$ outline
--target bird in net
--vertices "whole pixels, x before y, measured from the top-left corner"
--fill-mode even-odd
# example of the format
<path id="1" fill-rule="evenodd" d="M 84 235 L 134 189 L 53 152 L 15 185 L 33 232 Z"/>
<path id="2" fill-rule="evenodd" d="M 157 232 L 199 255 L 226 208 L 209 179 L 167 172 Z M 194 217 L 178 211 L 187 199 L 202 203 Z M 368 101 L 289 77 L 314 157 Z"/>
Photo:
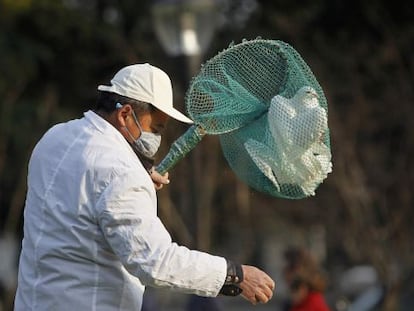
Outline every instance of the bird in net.
<path id="1" fill-rule="evenodd" d="M 199 143 L 206 134 L 219 136 L 222 151 L 228 163 L 236 176 L 256 190 L 277 197 L 291 199 L 300 199 L 315 195 L 315 191 L 332 170 L 327 101 L 323 91 L 311 70 L 296 50 L 288 44 L 279 40 L 267 40 L 258 38 L 253 40 L 244 40 L 238 44 L 232 44 L 202 65 L 200 72 L 192 79 L 185 96 L 186 110 L 195 123 L 186 132 L 173 143 L 168 153 L 156 168 L 158 172 L 164 173 L 170 169 Z"/>

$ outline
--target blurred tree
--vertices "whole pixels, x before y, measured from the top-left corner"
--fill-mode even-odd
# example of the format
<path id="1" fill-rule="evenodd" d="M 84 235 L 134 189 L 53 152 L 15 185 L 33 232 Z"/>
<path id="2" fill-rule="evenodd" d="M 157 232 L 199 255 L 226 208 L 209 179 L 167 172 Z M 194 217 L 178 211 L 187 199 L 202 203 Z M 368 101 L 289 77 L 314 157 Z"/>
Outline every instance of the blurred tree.
<path id="1" fill-rule="evenodd" d="M 81 112 L 93 105 L 97 83 L 107 83 L 114 71 L 125 64 L 139 61 L 140 55 L 152 54 L 148 45 L 139 43 L 137 38 L 146 36 L 151 27 L 142 27 L 142 18 L 148 22 L 145 12 L 145 6 L 140 5 L 144 10 L 129 7 L 135 2 L 121 2 L 117 7 L 109 5 L 108 1 L 96 1 L 95 5 L 76 1 L 4 1 L 0 2 L 0 67 L 3 73 L 0 79 L 1 112 L 0 163 L 0 173 L 1 179 L 0 196 L 2 219 L 9 217 L 6 229 L 15 230 L 17 221 L 21 214 L 21 207 L 24 202 L 26 165 L 30 151 L 39 138 L 50 125 L 69 118 L 79 116 Z M 115 17 L 111 19 L 111 9 Z M 131 17 L 132 12 L 138 12 Z"/>
<path id="2" fill-rule="evenodd" d="M 334 171 L 317 195 L 312 210 L 306 210 L 304 205 L 309 205 L 309 201 L 284 211 L 287 217 L 295 221 L 301 220 L 305 226 L 312 222 L 321 222 L 327 227 L 330 249 L 333 255 L 337 249 L 342 249 L 352 264 L 364 263 L 374 264 L 388 290 L 383 310 L 398 310 L 397 292 L 406 275 L 413 270 L 413 244 L 411 238 L 414 232 L 409 223 L 414 214 L 411 207 L 413 200 L 411 188 L 413 173 L 409 160 L 414 148 L 409 119 L 414 99 L 413 82 L 414 64 L 410 47 L 414 34 L 414 28 L 411 22 L 414 6 L 402 1 L 391 4 L 385 1 L 369 2 L 347 1 L 317 1 L 307 5 L 313 8 L 302 15 L 297 10 L 291 15 L 282 10 L 274 12 L 279 18 L 270 19 L 287 38 L 292 38 L 316 73 L 327 94 L 330 105 L 330 122 L 334 160 Z"/>

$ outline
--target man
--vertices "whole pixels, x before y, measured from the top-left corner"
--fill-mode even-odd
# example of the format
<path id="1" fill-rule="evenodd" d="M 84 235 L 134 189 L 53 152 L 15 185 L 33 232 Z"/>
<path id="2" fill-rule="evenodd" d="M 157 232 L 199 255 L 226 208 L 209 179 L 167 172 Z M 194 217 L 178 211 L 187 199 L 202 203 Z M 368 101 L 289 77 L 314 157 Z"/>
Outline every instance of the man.
<path id="1" fill-rule="evenodd" d="M 209 297 L 224 295 L 236 295 L 240 293 L 252 303 L 265 303 L 271 298 L 275 283 L 268 275 L 255 267 L 235 264 L 221 257 L 189 249 L 172 242 L 169 234 L 156 214 L 157 204 L 155 188 L 159 188 L 168 183 L 168 175 L 162 176 L 151 169 L 151 159 L 157 151 L 162 133 L 169 117 L 188 123 L 193 122 L 173 107 L 171 81 L 163 71 L 148 64 L 135 64 L 122 69 L 112 78 L 110 86 L 99 86 L 100 95 L 95 110 L 86 112 L 83 118 L 54 126 L 42 138 L 35 147 L 30 160 L 28 172 L 28 189 L 24 217 L 24 236 L 20 259 L 18 285 L 15 301 L 15 310 L 140 310 L 145 286 L 164 287 L 183 292 Z"/>

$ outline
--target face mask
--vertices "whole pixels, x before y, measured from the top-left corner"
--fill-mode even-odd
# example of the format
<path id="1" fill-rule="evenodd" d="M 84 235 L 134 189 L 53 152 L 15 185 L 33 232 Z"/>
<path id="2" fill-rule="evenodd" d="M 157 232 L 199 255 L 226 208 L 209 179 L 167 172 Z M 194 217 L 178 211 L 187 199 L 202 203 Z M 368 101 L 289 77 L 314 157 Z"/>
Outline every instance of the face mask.
<path id="1" fill-rule="evenodd" d="M 140 130 L 141 134 L 137 139 L 134 139 L 130 131 L 126 128 L 127 131 L 132 140 L 133 140 L 132 145 L 136 151 L 146 157 L 150 158 L 154 157 L 160 146 L 161 142 L 161 136 L 162 135 L 143 131 L 135 114 L 133 110 L 132 112 L 135 122 Z"/>

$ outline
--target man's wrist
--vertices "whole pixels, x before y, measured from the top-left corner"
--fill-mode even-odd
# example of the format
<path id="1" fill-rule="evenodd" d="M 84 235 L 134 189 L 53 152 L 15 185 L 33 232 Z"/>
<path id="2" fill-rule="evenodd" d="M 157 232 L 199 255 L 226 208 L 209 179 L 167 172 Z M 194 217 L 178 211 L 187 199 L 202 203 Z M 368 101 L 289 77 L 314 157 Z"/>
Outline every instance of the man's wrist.
<path id="1" fill-rule="evenodd" d="M 242 268 L 240 264 L 236 264 L 233 262 L 229 260 L 227 260 L 227 275 L 225 281 L 225 285 L 236 285 L 242 282 L 243 280 L 243 272 Z"/>
<path id="2" fill-rule="evenodd" d="M 229 260 L 227 260 L 227 273 L 224 284 L 221 289 L 220 294 L 228 296 L 235 296 L 239 295 L 242 291 L 240 287 L 238 285 L 242 282 L 244 277 L 243 272 L 242 266 L 240 264 L 236 264 L 233 262 Z"/>

